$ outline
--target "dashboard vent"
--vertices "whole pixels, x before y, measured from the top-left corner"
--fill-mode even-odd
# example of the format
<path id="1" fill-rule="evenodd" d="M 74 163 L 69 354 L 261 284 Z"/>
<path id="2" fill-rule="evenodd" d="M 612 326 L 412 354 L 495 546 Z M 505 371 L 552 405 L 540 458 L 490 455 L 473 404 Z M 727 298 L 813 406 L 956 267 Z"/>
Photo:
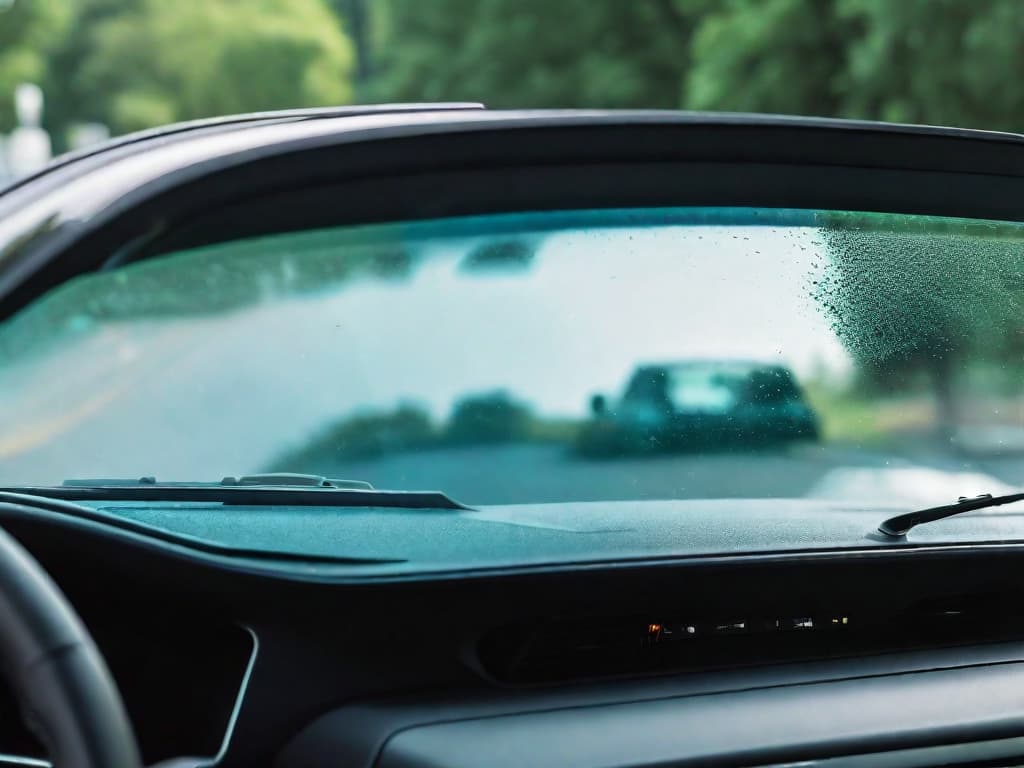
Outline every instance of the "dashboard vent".
<path id="1" fill-rule="evenodd" d="M 528 684 L 757 665 L 854 656 L 1024 637 L 1020 598 L 997 594 L 977 594 L 916 603 L 901 609 L 849 612 L 840 606 L 828 611 L 799 609 L 767 615 L 741 611 L 715 616 L 687 616 L 655 613 L 641 616 L 556 618 L 534 624 L 505 627 L 484 637 L 478 648 L 482 667 L 497 681 L 508 684 Z"/>

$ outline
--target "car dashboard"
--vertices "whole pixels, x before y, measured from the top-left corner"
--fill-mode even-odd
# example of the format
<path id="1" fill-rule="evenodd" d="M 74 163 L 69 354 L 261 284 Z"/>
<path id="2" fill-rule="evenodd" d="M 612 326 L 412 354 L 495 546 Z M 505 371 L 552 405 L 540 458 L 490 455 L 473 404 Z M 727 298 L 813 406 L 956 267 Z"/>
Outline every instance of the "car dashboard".
<path id="1" fill-rule="evenodd" d="M 7 497 L 0 506 L 0 523 L 30 550 L 63 588 L 97 639 L 125 698 L 147 764 L 399 768 L 486 766 L 565 766 L 623 768 L 659 765 L 900 765 L 1009 764 L 1024 751 L 1024 613 L 1021 546 L 995 541 L 979 545 L 871 546 L 712 555 L 580 558 L 572 562 L 428 569 L 409 564 L 360 575 L 368 566 L 306 563 L 296 554 L 254 557 L 250 550 L 210 550 L 180 531 L 169 540 L 149 509 L 147 522 L 119 528 L 41 500 Z M 0 735 L 0 765 L 42 765 L 46 756 L 23 727 L 5 727 Z M 282 524 L 282 511 L 249 512 L 252 531 Z M 16 722 L 16 707 L 4 700 L 3 723 Z M 188 510 L 166 508 L 163 516 L 178 519 Z M 336 518 L 357 513 L 331 509 Z"/>

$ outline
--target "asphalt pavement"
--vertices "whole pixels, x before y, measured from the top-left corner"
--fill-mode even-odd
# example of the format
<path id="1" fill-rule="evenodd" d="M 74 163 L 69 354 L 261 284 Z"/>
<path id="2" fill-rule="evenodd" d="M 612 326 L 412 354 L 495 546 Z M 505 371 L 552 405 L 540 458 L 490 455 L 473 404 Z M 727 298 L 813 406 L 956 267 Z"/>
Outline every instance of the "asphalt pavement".
<path id="1" fill-rule="evenodd" d="M 316 469 L 331 476 L 369 481 L 377 487 L 388 488 L 442 490 L 457 499 L 472 503 L 502 504 L 528 501 L 532 503 L 605 500 L 727 497 L 739 495 L 756 496 L 803 496 L 835 463 L 819 450 L 787 453 L 696 455 L 590 460 L 574 457 L 564 444 L 513 444 L 436 449 L 391 455 L 368 461 L 326 463 Z"/>
<path id="2" fill-rule="evenodd" d="M 366 461 L 326 462 L 311 469 L 338 478 L 366 480 L 381 488 L 440 490 L 468 504 L 487 504 L 687 498 L 784 497 L 825 497 L 868 502 L 877 497 L 893 503 L 919 504 L 942 503 L 961 493 L 1000 492 L 1007 488 L 999 477 L 970 462 L 933 457 L 922 463 L 876 451 L 866 451 L 825 444 L 796 445 L 774 451 L 586 460 L 575 457 L 563 445 L 517 444 L 443 449 L 397 454 Z M 1016 467 L 1005 461 L 999 468 L 1003 477 L 1011 476 L 1024 462 L 1018 461 Z"/>

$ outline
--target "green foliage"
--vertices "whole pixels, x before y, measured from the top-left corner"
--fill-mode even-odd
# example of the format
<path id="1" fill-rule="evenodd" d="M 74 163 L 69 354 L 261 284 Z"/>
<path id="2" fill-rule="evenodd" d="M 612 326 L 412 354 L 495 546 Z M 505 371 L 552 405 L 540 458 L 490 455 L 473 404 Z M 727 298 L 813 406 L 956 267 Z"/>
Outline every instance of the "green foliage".
<path id="1" fill-rule="evenodd" d="M 696 109 L 831 115 L 839 114 L 842 106 L 840 88 L 847 44 L 856 34 L 852 20 L 835 12 L 835 0 L 733 0 L 718 5 L 718 9 L 702 17 L 693 42 L 693 65 L 689 73 L 687 92 L 680 95 L 686 105 Z"/>
<path id="2" fill-rule="evenodd" d="M 64 34 L 57 39 L 48 54 L 48 65 L 43 84 L 47 98 L 45 121 L 59 145 L 63 139 L 63 129 L 73 122 L 92 122 L 109 123 L 111 103 L 116 97 L 117 82 L 98 81 L 83 74 L 83 67 L 98 49 L 97 36 L 107 22 L 123 14 L 137 12 L 140 0 L 76 0 L 73 4 L 66 1 L 71 17 Z"/>
<path id="3" fill-rule="evenodd" d="M 530 435 L 532 414 L 528 405 L 514 400 L 507 392 L 500 391 L 479 395 L 466 396 L 455 404 L 447 429 L 447 440 L 459 444 L 486 444 L 511 442 L 527 439 Z"/>
<path id="4" fill-rule="evenodd" d="M 891 365 L 899 361 L 956 359 L 968 355 L 976 359 L 1001 358 L 1020 351 L 1019 328 L 1024 290 L 1021 261 L 1024 250 L 1024 229 L 1018 225 L 928 217 L 849 213 L 822 214 L 821 241 L 829 258 L 812 293 L 831 319 L 834 332 L 863 366 Z"/>
<path id="5" fill-rule="evenodd" d="M 922 372 L 931 377 L 944 422 L 955 422 L 955 375 L 972 365 L 1020 361 L 1024 348 L 1019 329 L 1024 306 L 1024 274 L 1020 271 L 1024 249 L 1024 228 L 1014 224 L 892 215 L 823 213 L 820 240 L 828 257 L 812 290 L 813 297 L 829 319 L 833 329 L 866 376 L 884 380 L 888 389 L 899 389 L 901 382 L 912 385 Z"/>
<path id="6" fill-rule="evenodd" d="M 866 32 L 849 45 L 844 110 L 851 114 L 887 120 L 1019 130 L 1024 126 L 1024 94 L 1011 86 L 1012 74 L 1024 67 L 1024 50 L 1020 43 L 1024 30 L 1024 20 L 1018 0 L 901 0 L 897 3 L 880 0 L 841 0 L 839 10 Z"/>
<path id="7" fill-rule="evenodd" d="M 378 32 L 384 19 L 380 11 L 383 6 L 378 2 L 376 7 L 373 7 L 373 0 L 326 0 L 344 22 L 345 27 L 351 39 L 355 55 L 355 80 L 357 87 L 363 87 L 376 71 L 376 62 L 373 56 L 374 45 L 378 40 Z"/>
<path id="8" fill-rule="evenodd" d="M 436 442 L 436 433 L 428 413 L 415 405 L 403 404 L 392 411 L 363 412 L 339 421 L 312 438 L 307 444 L 276 459 L 270 471 L 297 471 L 308 472 L 316 470 L 329 471 L 334 462 L 346 460 L 367 460 L 398 451 L 422 448 Z"/>
<path id="9" fill-rule="evenodd" d="M 353 50 L 337 16 L 320 0 L 77 0 L 68 32 L 51 51 L 49 76 L 46 83 L 51 105 L 48 125 L 59 130 L 74 121 L 106 122 L 116 133 L 174 121 L 239 112 L 348 103 L 352 95 Z"/>
<path id="10" fill-rule="evenodd" d="M 331 475 L 336 472 L 339 463 L 370 460 L 405 451 L 425 451 L 467 446 L 491 445 L 523 441 L 570 444 L 574 441 L 580 424 L 572 420 L 559 420 L 535 416 L 530 406 L 503 391 L 467 395 L 457 400 L 447 423 L 435 424 L 426 411 L 416 405 L 403 403 L 391 410 L 361 411 L 339 419 L 311 437 L 307 442 L 275 458 L 265 471 L 299 471 Z"/>
<path id="11" fill-rule="evenodd" d="M 1024 64 L 1024 16 L 1017 0 L 729 0 L 701 18 L 692 46 L 692 62 L 684 104 L 693 108 L 777 112 L 1018 130 L 1024 125 L 1024 93 L 1008 84 Z"/>
<path id="12" fill-rule="evenodd" d="M 488 240 L 470 251 L 462 260 L 461 269 L 468 271 L 508 271 L 512 272 L 530 269 L 536 254 L 537 244 L 525 238 L 507 239 Z"/>
<path id="13" fill-rule="evenodd" d="M 67 19 L 66 0 L 21 0 L 9 6 L 0 3 L 0 133 L 7 132 L 15 126 L 14 108 L 12 95 L 15 87 L 22 82 L 42 82 L 47 67 L 46 50 L 64 31 Z"/>
<path id="14" fill-rule="evenodd" d="M 382 0 L 389 26 L 378 54 L 384 71 L 370 93 L 392 100 L 479 100 L 496 107 L 677 107 L 688 60 L 688 44 L 696 7 L 704 4 L 681 0 L 631 0 L 627 2 L 598 2 L 587 0 Z"/>
<path id="15" fill-rule="evenodd" d="M 119 130 L 142 128 L 161 123 L 220 114 L 289 107 L 346 103 L 351 93 L 348 77 L 352 62 L 351 48 L 335 18 L 319 0 L 262 0 L 246 2 L 209 2 L 205 0 L 140 0 L 138 7 L 106 21 L 94 31 L 95 49 L 82 67 L 81 77 L 86 81 L 106 83 L 111 97 L 109 120 Z"/>
<path id="16" fill-rule="evenodd" d="M 382 0 L 372 5 L 369 40 L 375 75 L 362 93 L 387 100 L 479 100 L 496 107 L 658 107 L 771 112 L 925 122 L 1018 130 L 1024 122 L 1024 93 L 1008 85 L 1024 63 L 1024 15 L 1017 0 L 670 0 L 595 3 L 591 0 Z M 338 6 L 368 8 L 364 0 L 335 0 Z"/>
<path id="17" fill-rule="evenodd" d="M 782 112 L 960 125 L 1017 130 L 1024 124 L 1024 92 L 1012 86 L 1012 73 L 1024 68 L 1024 16 L 1016 0 L 622 0 L 200 0 L 17 0 L 0 13 L 0 95 L 22 80 L 43 81 L 48 97 L 47 122 L 58 132 L 72 122 L 100 121 L 117 132 L 174 120 L 252 110 L 376 100 L 479 100 L 496 107 L 651 107 Z M 0 99 L 0 130 L 11 128 L 10 99 Z"/>

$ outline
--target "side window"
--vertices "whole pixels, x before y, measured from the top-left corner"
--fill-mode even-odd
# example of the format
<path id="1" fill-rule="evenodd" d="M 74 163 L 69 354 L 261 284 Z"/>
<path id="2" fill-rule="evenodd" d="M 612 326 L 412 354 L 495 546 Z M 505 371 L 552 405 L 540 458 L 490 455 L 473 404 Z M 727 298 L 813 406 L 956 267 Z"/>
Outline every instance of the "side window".
<path id="1" fill-rule="evenodd" d="M 627 402 L 655 402 L 666 399 L 666 384 L 667 379 L 665 370 L 655 369 L 640 370 L 635 374 L 627 388 L 623 398 Z"/>

